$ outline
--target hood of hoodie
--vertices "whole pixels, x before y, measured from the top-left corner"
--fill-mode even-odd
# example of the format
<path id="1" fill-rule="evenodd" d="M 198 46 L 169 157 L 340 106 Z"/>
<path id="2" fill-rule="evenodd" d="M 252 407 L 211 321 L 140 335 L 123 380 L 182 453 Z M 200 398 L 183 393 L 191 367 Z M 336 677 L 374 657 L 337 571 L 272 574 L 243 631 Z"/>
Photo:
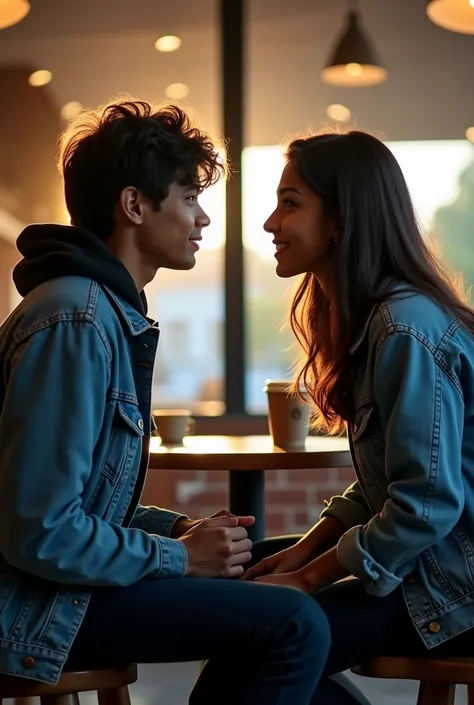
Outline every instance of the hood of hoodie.
<path id="1" fill-rule="evenodd" d="M 115 294 L 126 301 L 142 315 L 147 315 L 147 306 L 145 294 L 139 292 L 131 275 L 124 265 L 109 249 L 105 243 L 89 231 L 76 227 L 51 224 L 40 224 L 27 226 L 18 237 L 16 246 L 23 257 L 13 270 L 13 279 L 19 294 L 23 297 L 39 285 L 54 278 L 69 276 L 78 276 L 91 279 L 102 285 L 106 286 Z"/>

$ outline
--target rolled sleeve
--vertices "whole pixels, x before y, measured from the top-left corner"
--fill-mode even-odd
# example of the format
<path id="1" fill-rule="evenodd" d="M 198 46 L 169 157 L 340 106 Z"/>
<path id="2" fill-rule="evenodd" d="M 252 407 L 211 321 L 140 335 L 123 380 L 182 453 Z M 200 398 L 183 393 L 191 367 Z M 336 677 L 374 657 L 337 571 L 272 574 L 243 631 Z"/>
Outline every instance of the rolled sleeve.
<path id="1" fill-rule="evenodd" d="M 170 537 L 174 526 L 179 519 L 189 519 L 187 515 L 153 506 L 144 506 L 140 505 L 137 509 L 131 523 L 131 527 L 141 529 L 150 534 L 155 534 L 159 536 Z"/>
<path id="2" fill-rule="evenodd" d="M 386 569 L 380 564 L 376 562 L 363 546 L 361 540 L 361 526 L 354 526 L 342 536 L 338 543 L 337 550 L 338 562 L 351 574 L 358 578 L 365 584 L 365 588 L 368 593 L 377 596 L 383 597 L 389 594 L 402 583 L 402 579 Z"/>
<path id="3" fill-rule="evenodd" d="M 336 519 L 347 529 L 360 524 L 366 524 L 370 519 L 372 515 L 361 490 L 359 483 L 356 481 L 349 487 L 345 491 L 342 495 L 333 496 L 322 511 L 319 518 L 330 517 Z"/>

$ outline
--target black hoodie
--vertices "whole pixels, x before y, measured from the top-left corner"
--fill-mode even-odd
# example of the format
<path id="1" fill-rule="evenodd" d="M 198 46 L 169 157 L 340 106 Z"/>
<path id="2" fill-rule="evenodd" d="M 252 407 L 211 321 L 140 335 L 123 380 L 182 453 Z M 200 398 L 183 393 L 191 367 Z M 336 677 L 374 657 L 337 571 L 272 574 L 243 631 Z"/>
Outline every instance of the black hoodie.
<path id="1" fill-rule="evenodd" d="M 104 242 L 89 231 L 75 227 L 49 224 L 27 226 L 17 238 L 17 247 L 23 258 L 13 270 L 13 280 L 20 295 L 25 296 L 36 287 L 44 282 L 55 278 L 67 276 L 79 276 L 88 278 L 106 286 L 117 295 L 125 300 L 140 313 L 145 316 L 147 312 L 146 298 L 143 292 L 139 293 L 132 277 L 121 261 L 117 259 Z"/>

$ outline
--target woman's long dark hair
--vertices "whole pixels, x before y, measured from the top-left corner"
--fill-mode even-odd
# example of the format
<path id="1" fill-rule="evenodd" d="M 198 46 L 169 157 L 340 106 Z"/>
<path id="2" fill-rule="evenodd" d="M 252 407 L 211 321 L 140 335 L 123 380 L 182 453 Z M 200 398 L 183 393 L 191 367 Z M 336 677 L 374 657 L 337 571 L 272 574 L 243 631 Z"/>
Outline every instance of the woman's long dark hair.
<path id="1" fill-rule="evenodd" d="M 294 164 L 301 178 L 311 190 L 322 198 L 328 215 L 337 218 L 340 229 L 336 251 L 336 282 L 337 302 L 331 312 L 330 303 L 314 273 L 307 273 L 298 287 L 291 307 L 290 324 L 303 352 L 303 360 L 298 368 L 294 391 L 303 383 L 315 404 L 315 425 L 331 432 L 342 431 L 345 421 L 353 419 L 353 409 L 349 350 L 360 332 L 373 306 L 388 295 L 388 282 L 399 281 L 404 282 L 434 299 L 446 310 L 450 310 L 467 328 L 474 330 L 474 311 L 463 301 L 461 280 L 454 277 L 435 255 L 421 233 L 404 176 L 393 154 L 383 143 L 371 135 L 357 131 L 349 131 L 344 134 L 323 134 L 293 141 L 287 151 L 287 159 Z"/>

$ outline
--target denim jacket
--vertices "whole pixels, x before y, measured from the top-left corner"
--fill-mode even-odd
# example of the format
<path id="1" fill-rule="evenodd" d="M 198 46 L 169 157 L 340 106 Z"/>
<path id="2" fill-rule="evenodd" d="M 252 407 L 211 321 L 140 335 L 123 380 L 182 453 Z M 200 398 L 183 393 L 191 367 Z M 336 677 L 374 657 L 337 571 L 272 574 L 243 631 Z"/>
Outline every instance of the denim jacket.
<path id="1" fill-rule="evenodd" d="M 426 646 L 431 648 L 474 626 L 474 337 L 455 318 L 426 296 L 406 289 L 401 284 L 383 303 L 374 308 L 360 337 L 353 347 L 355 418 L 347 429 L 357 481 L 341 496 L 332 498 L 322 515 L 338 518 L 347 528 L 338 545 L 338 559 L 349 572 L 364 581 L 368 593 L 383 597 L 400 585 L 415 627 Z"/>
<path id="2" fill-rule="evenodd" d="M 0 672 L 51 682 L 57 682 L 95 586 L 127 586 L 143 578 L 154 579 L 184 575 L 188 563 L 184 543 L 167 537 L 180 514 L 137 505 L 144 479 L 151 422 L 150 417 L 152 374 L 159 333 L 158 327 L 109 290 L 86 277 L 62 277 L 45 282 L 31 292 L 0 328 Z M 140 463 L 145 443 L 144 462 Z"/>

